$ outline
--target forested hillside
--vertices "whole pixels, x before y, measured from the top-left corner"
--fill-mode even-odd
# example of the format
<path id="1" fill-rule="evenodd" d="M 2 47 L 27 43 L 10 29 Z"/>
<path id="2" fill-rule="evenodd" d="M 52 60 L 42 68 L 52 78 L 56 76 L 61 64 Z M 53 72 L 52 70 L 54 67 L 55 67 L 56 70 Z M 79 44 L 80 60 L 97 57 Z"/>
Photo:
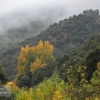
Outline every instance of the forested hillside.
<path id="1" fill-rule="evenodd" d="M 8 76 L 10 76 L 10 78 L 11 80 L 16 72 L 15 70 L 14 70 L 17 65 L 17 61 L 18 55 L 22 46 L 26 46 L 27 44 L 31 46 L 36 45 L 40 40 L 44 41 L 47 40 L 53 45 L 55 49 L 54 53 L 55 57 L 57 57 L 61 55 L 65 54 L 72 50 L 72 49 L 77 48 L 83 44 L 90 36 L 90 35 L 99 33 L 100 31 L 100 19 L 99 12 L 98 10 L 92 11 L 94 10 L 88 10 L 86 11 L 82 11 L 84 12 L 78 15 L 79 16 L 74 15 L 68 19 L 63 20 L 58 23 L 53 23 L 55 24 L 51 25 L 45 30 L 41 32 L 40 33 L 39 35 L 29 38 L 22 42 L 17 44 L 18 45 L 11 46 L 7 48 L 2 48 L 0 52 L 0 60 L 5 68 L 6 68 Z"/>
<path id="2" fill-rule="evenodd" d="M 98 10 L 94 11 L 92 10 L 88 10 L 86 11 L 82 11 L 84 12 L 78 15 L 79 16 L 74 15 L 68 19 L 63 20 L 58 23 L 54 23 L 54 24 L 49 26 L 46 30 L 41 32 L 38 36 L 30 38 L 25 41 L 23 41 L 23 42 L 19 44 L 22 45 L 28 44 L 32 45 L 38 43 L 38 42 L 40 39 L 43 40 L 47 40 L 54 45 L 55 49 L 55 56 L 58 56 L 64 54 L 69 51 L 80 46 L 80 45 L 84 43 L 85 39 L 86 41 L 88 37 L 92 34 L 96 34 L 100 32 L 100 19 L 99 12 Z"/>
<path id="3" fill-rule="evenodd" d="M 88 40 L 79 48 L 73 50 L 65 55 L 61 57 L 59 57 L 57 58 L 58 66 L 61 66 L 58 68 L 60 71 L 61 77 L 66 80 L 66 76 L 65 78 L 64 75 L 61 73 L 66 72 L 66 69 L 70 66 L 87 66 L 86 73 L 87 71 L 86 79 L 90 80 L 94 71 L 97 69 L 97 64 L 100 60 L 100 34 L 96 34 L 98 35 L 94 35 L 89 38 L 89 40 Z M 64 63 L 66 66 L 64 69 L 62 66 Z"/>
<path id="4" fill-rule="evenodd" d="M 10 47 L 2 48 L 0 52 L 0 60 L 2 64 L 2 66 L 0 65 L 1 70 L 0 73 L 0 85 L 7 83 L 5 86 L 11 87 L 10 90 L 11 92 L 8 97 L 4 96 L 1 96 L 0 99 L 5 100 L 5 99 L 10 100 L 99 100 L 100 98 L 100 43 L 100 17 L 99 12 L 98 10 L 92 11 L 94 10 L 87 10 L 77 16 L 75 14 L 74 16 L 49 26 L 46 30 L 41 31 L 40 34 L 30 38 L 28 38 L 17 44 Z M 4 67 L 7 73 L 7 76 L 3 68 Z M 7 82 L 7 77 L 8 75 L 8 80 L 12 82 Z"/>
<path id="5" fill-rule="evenodd" d="M 47 41 L 44 42 L 40 41 L 37 45 L 30 47 L 27 45 L 24 47 L 22 47 L 18 58 L 17 71 L 17 73 L 12 82 L 8 82 L 5 86 L 11 86 L 11 94 L 7 97 L 2 97 L 2 100 L 6 99 L 11 100 L 15 99 L 16 100 L 44 100 L 71 100 L 99 100 L 100 98 L 100 87 L 99 89 L 100 83 L 100 45 L 99 47 L 100 33 L 98 36 L 98 34 L 93 36 L 84 44 L 80 48 L 73 51 L 68 54 L 58 58 L 55 60 L 53 53 L 54 47 Z M 92 48 L 95 47 L 94 49 Z"/>

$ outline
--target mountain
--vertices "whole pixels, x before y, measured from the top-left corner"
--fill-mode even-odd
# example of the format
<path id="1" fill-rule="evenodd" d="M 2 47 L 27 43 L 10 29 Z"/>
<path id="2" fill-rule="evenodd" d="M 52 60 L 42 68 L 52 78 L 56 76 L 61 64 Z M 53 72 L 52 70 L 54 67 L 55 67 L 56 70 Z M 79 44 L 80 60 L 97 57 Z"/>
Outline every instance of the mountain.
<path id="1" fill-rule="evenodd" d="M 83 13 L 78 15 L 79 16 L 73 15 L 75 16 L 71 17 L 68 19 L 63 20 L 58 23 L 54 23 L 54 24 L 49 26 L 46 30 L 41 32 L 38 36 L 30 38 L 25 41 L 21 42 L 20 45 L 27 45 L 25 44 L 33 45 L 37 43 L 38 43 L 39 40 L 47 40 L 52 44 L 54 45 L 55 49 L 55 56 L 58 56 L 66 53 L 73 49 L 78 47 L 86 41 L 91 34 L 96 34 L 100 32 L 100 20 L 99 11 L 97 10 L 95 11 L 91 10 L 87 10 L 89 11 L 83 11 Z"/>
<path id="2" fill-rule="evenodd" d="M 12 79 L 16 72 L 15 70 L 14 70 L 17 65 L 17 60 L 19 52 L 21 47 L 27 45 L 27 44 L 31 46 L 35 45 L 41 40 L 46 41 L 44 40 L 48 40 L 52 45 L 53 43 L 55 50 L 55 54 L 54 52 L 55 57 L 57 57 L 61 55 L 63 55 L 76 48 L 80 47 L 92 34 L 96 34 L 100 33 L 100 18 L 99 11 L 97 10 L 94 11 L 90 9 L 91 10 L 82 11 L 84 12 L 80 14 L 76 16 L 77 15 L 74 15 L 68 19 L 62 20 L 58 23 L 55 23 L 51 25 L 45 30 L 41 31 L 37 36 L 34 36 L 30 38 L 28 38 L 17 44 L 6 48 L 2 48 L 0 51 L 0 60 L 3 65 L 5 68 L 7 72 L 8 76 L 10 76 L 9 80 L 10 79 Z"/>

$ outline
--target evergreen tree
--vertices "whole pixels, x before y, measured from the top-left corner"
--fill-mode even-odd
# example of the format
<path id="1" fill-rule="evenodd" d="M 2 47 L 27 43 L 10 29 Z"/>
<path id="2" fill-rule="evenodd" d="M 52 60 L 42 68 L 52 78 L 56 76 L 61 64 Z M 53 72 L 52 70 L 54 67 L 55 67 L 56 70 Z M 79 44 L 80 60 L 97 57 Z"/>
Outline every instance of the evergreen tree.
<path id="1" fill-rule="evenodd" d="M 7 77 L 7 76 L 2 66 L 0 64 L 0 85 L 5 84 L 6 84 L 7 80 L 8 80 Z"/>

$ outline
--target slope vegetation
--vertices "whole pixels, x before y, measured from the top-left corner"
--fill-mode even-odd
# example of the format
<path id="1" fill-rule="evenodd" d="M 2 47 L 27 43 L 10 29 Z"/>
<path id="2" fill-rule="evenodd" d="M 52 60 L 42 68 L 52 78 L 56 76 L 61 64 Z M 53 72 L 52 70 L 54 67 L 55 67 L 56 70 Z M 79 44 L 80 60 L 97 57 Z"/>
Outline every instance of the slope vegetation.
<path id="1" fill-rule="evenodd" d="M 71 17 L 68 19 L 63 20 L 58 23 L 54 23 L 54 24 L 49 26 L 45 31 L 40 32 L 40 34 L 36 36 L 29 38 L 17 44 L 18 45 L 11 46 L 7 48 L 2 48 L 0 52 L 0 60 L 5 68 L 6 68 L 8 75 L 8 77 L 9 75 L 11 80 L 13 76 L 16 72 L 14 69 L 17 65 L 17 60 L 19 52 L 21 47 L 26 45 L 29 44 L 31 46 L 36 45 L 40 40 L 44 41 L 47 40 L 53 45 L 55 49 L 55 54 L 54 52 L 55 57 L 57 57 L 59 56 L 67 53 L 73 49 L 77 48 L 83 44 L 90 36 L 90 35 L 100 33 L 100 19 L 99 12 L 98 10 L 92 11 L 94 10 L 89 10 L 85 11 L 82 11 L 84 12 L 78 15 L 79 16 L 73 15 L 75 16 Z"/>

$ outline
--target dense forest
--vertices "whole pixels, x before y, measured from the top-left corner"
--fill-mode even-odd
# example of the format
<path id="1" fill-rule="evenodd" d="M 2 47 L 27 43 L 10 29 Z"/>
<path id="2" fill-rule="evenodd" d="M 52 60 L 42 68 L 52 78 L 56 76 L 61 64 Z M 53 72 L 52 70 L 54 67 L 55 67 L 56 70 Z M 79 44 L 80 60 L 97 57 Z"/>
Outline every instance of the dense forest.
<path id="1" fill-rule="evenodd" d="M 99 12 L 98 10 L 92 11 L 94 10 L 87 10 L 82 13 L 78 15 L 74 15 L 68 19 L 63 20 L 58 23 L 54 23 L 54 24 L 49 26 L 46 30 L 41 31 L 40 34 L 34 36 L 23 40 L 10 47 L 3 47 L 0 51 L 0 60 L 2 64 L 0 68 L 2 69 L 0 73 L 1 85 L 7 83 L 6 86 L 10 86 L 11 87 L 10 92 L 11 90 L 9 97 L 0 97 L 3 100 L 99 100 L 100 98 L 100 45 L 99 47 L 100 41 L 100 17 Z M 6 74 L 4 71 L 5 68 Z M 7 78 L 8 75 L 8 80 Z M 11 81 L 9 82 L 6 81 Z"/>
<path id="2" fill-rule="evenodd" d="M 49 26 L 46 30 L 40 32 L 40 34 L 26 39 L 19 43 L 12 45 L 11 45 L 8 47 L 2 47 L 0 50 L 0 60 L 3 65 L 6 69 L 7 71 L 7 75 L 8 75 L 10 80 L 12 80 L 14 75 L 16 74 L 16 71 L 14 70 L 17 65 L 18 55 L 20 51 L 20 49 L 23 45 L 23 47 L 27 45 L 33 46 L 35 45 L 41 40 L 43 41 L 48 40 L 54 47 L 55 48 L 54 55 L 56 58 L 69 52 L 73 49 L 80 47 L 92 34 L 98 34 L 100 31 L 100 19 L 99 12 L 98 10 L 92 11 L 94 10 L 85 10 L 87 11 L 82 11 L 84 12 L 80 14 L 76 16 L 76 15 L 73 16 L 68 19 L 63 20 L 58 23 L 54 23 L 54 24 Z M 23 35 L 24 37 L 24 34 Z"/>

